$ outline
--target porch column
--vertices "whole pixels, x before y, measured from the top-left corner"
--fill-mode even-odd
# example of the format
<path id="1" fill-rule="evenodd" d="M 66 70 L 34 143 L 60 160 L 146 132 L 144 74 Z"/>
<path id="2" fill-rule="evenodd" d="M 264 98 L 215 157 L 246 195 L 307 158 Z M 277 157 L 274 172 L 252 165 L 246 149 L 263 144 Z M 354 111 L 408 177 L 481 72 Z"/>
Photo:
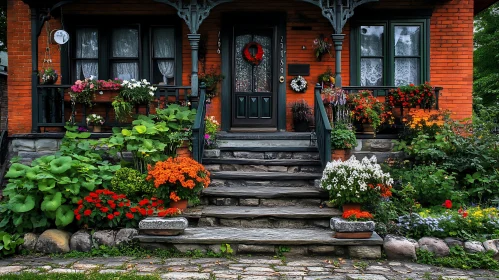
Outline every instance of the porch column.
<path id="1" fill-rule="evenodd" d="M 341 61 L 342 47 L 343 41 L 345 37 L 345 34 L 332 34 L 331 36 L 334 44 L 335 50 L 335 83 L 336 87 L 342 87 L 341 68 Z"/>
<path id="2" fill-rule="evenodd" d="M 193 97 L 192 104 L 190 105 L 194 108 L 197 108 L 197 104 L 199 93 L 198 69 L 198 52 L 199 48 L 200 34 L 188 34 L 188 38 L 191 48 L 191 57 L 192 61 L 191 74 L 191 97 Z"/>
<path id="3" fill-rule="evenodd" d="M 41 131 L 39 131 L 38 122 L 39 108 L 38 101 L 38 87 L 37 89 L 38 81 L 38 31 L 39 27 L 38 20 L 39 15 L 37 7 L 30 7 L 31 19 L 31 43 L 32 65 L 31 83 L 32 95 L 32 126 L 31 133 L 37 133 Z"/>

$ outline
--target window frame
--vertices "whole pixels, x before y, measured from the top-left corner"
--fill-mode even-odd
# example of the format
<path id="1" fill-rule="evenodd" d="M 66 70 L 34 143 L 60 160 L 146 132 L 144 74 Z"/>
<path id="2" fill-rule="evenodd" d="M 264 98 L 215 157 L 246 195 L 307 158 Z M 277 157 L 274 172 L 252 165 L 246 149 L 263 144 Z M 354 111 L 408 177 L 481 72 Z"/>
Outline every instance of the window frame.
<path id="1" fill-rule="evenodd" d="M 82 28 L 96 28 L 98 32 L 99 47 L 98 58 L 99 79 L 103 80 L 112 79 L 112 62 L 126 62 L 130 59 L 116 58 L 112 58 L 112 46 L 111 41 L 113 28 L 137 27 L 139 32 L 139 53 L 138 58 L 133 58 L 134 62 L 138 60 L 139 66 L 139 79 L 153 80 L 153 62 L 155 59 L 152 52 L 153 46 L 153 35 L 152 33 L 154 28 L 173 28 L 175 41 L 174 46 L 174 65 L 175 69 L 174 86 L 182 86 L 182 67 L 183 63 L 182 52 L 182 31 L 180 19 L 173 17 L 169 17 L 166 21 L 164 16 L 160 17 L 130 16 L 78 16 L 71 16 L 71 20 L 67 20 L 66 25 L 71 38 L 76 38 L 76 30 Z M 76 40 L 70 40 L 68 44 L 61 46 L 61 68 L 63 75 L 62 83 L 67 84 L 73 84 L 76 80 L 76 47 Z M 114 22 L 110 26 L 109 22 Z"/>
<path id="2" fill-rule="evenodd" d="M 360 26 L 385 26 L 383 42 L 383 52 L 385 56 L 383 62 L 383 86 L 394 86 L 395 72 L 395 45 L 394 30 L 395 26 L 418 26 L 421 28 L 420 37 L 420 82 L 423 83 L 430 80 L 430 34 L 429 29 L 430 25 L 430 21 L 429 17 L 417 18 L 399 18 L 396 17 L 387 19 L 371 19 L 356 20 L 352 21 L 350 41 L 351 46 L 350 59 L 350 85 L 355 86 L 360 86 L 360 76 L 361 66 L 360 61 L 361 57 L 360 44 L 361 41 Z"/>

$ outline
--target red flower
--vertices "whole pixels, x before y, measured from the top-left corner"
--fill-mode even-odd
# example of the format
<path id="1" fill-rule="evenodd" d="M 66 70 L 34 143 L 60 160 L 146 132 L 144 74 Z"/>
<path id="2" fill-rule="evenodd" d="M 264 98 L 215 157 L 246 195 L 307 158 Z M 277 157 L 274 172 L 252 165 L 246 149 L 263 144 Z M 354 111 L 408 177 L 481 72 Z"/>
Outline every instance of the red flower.
<path id="1" fill-rule="evenodd" d="M 122 202 L 121 202 L 117 205 L 120 207 L 124 207 L 124 203 Z"/>
<path id="2" fill-rule="evenodd" d="M 108 214 L 107 217 L 110 221 L 111 220 L 114 218 L 114 215 L 110 214 Z"/>
<path id="3" fill-rule="evenodd" d="M 441 205 L 448 209 L 451 209 L 452 208 L 452 204 L 451 200 L 447 200 Z"/>
<path id="4" fill-rule="evenodd" d="M 88 209 L 84 211 L 84 216 L 90 216 L 92 212 L 92 210 Z"/>
<path id="5" fill-rule="evenodd" d="M 78 215 L 79 209 L 76 209 L 73 211 L 75 215 Z"/>
<path id="6" fill-rule="evenodd" d="M 148 211 L 147 209 L 147 215 L 150 215 L 148 216 L 153 215 L 154 211 L 153 209 L 149 209 Z"/>
<path id="7" fill-rule="evenodd" d="M 144 199 L 140 201 L 139 204 L 141 206 L 143 206 L 149 203 L 149 200 L 148 199 Z"/>
<path id="8" fill-rule="evenodd" d="M 119 216 L 120 214 L 120 212 L 116 212 L 118 211 L 114 212 L 114 216 Z"/>
<path id="9" fill-rule="evenodd" d="M 110 205 L 115 204 L 114 200 L 107 200 L 107 203 Z"/>
<path id="10" fill-rule="evenodd" d="M 102 207 L 104 208 L 100 208 L 101 212 L 105 213 L 109 211 L 110 210 L 106 207 Z"/>
<path id="11" fill-rule="evenodd" d="M 81 216 L 80 215 L 76 215 L 76 220 L 78 220 L 78 222 L 81 218 Z"/>
<path id="12" fill-rule="evenodd" d="M 89 194 L 90 198 L 91 197 L 97 198 L 98 196 L 98 194 L 92 192 L 92 193 Z"/>
<path id="13" fill-rule="evenodd" d="M 128 212 L 127 214 L 126 212 L 126 217 L 129 219 L 133 219 L 134 217 L 134 215 L 132 213 Z"/>
<path id="14" fill-rule="evenodd" d="M 81 205 L 83 202 L 83 200 L 81 199 L 76 203 L 79 205 Z"/>
<path id="15" fill-rule="evenodd" d="M 463 218 L 465 218 L 469 215 L 467 214 L 469 213 L 465 212 L 462 214 Z"/>
<path id="16" fill-rule="evenodd" d="M 141 215 L 145 216 L 146 214 L 146 210 L 143 208 L 139 208 L 139 211 Z"/>
<path id="17" fill-rule="evenodd" d="M 133 213 L 137 212 L 137 208 L 135 207 L 134 207 L 130 209 L 132 213 L 133 211 Z"/>

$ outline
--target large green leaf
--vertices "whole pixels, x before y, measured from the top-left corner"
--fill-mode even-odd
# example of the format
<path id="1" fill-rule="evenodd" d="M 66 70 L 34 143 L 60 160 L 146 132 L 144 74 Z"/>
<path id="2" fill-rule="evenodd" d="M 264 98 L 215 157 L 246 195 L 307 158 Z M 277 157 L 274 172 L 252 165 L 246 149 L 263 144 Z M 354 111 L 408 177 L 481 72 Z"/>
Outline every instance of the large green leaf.
<path id="1" fill-rule="evenodd" d="M 124 129 L 120 132 L 126 137 L 128 137 L 132 135 L 132 132 L 131 131 L 127 129 Z"/>
<path id="2" fill-rule="evenodd" d="M 62 205 L 57 209 L 56 214 L 56 226 L 60 227 L 64 227 L 70 224 L 74 219 L 74 213 L 72 208 L 68 205 Z"/>
<path id="3" fill-rule="evenodd" d="M 141 126 L 135 126 L 134 128 L 139 134 L 143 134 L 146 133 L 147 129 L 147 127 L 143 125 L 139 125 Z"/>
<path id="4" fill-rule="evenodd" d="M 56 193 L 52 195 L 45 195 L 44 200 L 41 205 L 41 210 L 44 211 L 55 211 L 61 206 L 62 202 L 62 194 L 59 192 Z"/>
<path id="5" fill-rule="evenodd" d="M 55 188 L 56 184 L 56 181 L 52 179 L 43 179 L 38 182 L 38 189 L 43 192 L 47 192 Z"/>
<path id="6" fill-rule="evenodd" d="M 5 174 L 5 178 L 18 178 L 24 176 L 25 176 L 26 172 L 30 170 L 30 168 L 29 166 L 18 163 L 13 163 L 9 169 L 9 171 Z"/>
<path id="7" fill-rule="evenodd" d="M 55 174 L 61 174 L 65 172 L 71 168 L 72 158 L 68 156 L 64 156 L 57 158 L 50 162 L 50 171 Z"/>
<path id="8" fill-rule="evenodd" d="M 9 201 L 9 206 L 12 211 L 18 213 L 22 213 L 27 212 L 33 209 L 35 205 L 35 200 L 34 196 L 30 195 L 23 195 L 19 194 L 15 196 Z"/>

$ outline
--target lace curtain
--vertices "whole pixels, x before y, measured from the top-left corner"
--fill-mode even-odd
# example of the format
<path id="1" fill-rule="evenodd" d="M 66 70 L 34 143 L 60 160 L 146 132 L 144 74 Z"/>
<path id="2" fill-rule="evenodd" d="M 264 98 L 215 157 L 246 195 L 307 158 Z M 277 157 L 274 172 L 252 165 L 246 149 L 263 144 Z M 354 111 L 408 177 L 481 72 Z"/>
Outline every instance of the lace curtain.
<path id="1" fill-rule="evenodd" d="M 162 28 L 160 29 L 156 29 L 153 38 L 154 58 L 174 58 L 174 30 L 170 28 Z M 168 84 L 167 79 L 174 77 L 174 60 L 157 60 L 158 67 L 160 71 L 163 76 L 163 83 Z"/>
<path id="2" fill-rule="evenodd" d="M 395 75 L 395 86 L 406 85 L 411 83 L 418 84 L 420 83 L 420 58 L 416 57 L 413 58 L 401 57 L 396 56 L 420 56 L 420 26 L 395 26 L 394 30 L 395 46 L 394 45 L 395 53 L 395 67 L 394 71 Z"/>
<path id="3" fill-rule="evenodd" d="M 384 26 L 361 26 L 361 69 L 360 74 L 361 78 L 360 82 L 361 86 L 383 86 L 383 62 L 382 58 L 374 58 L 383 56 L 383 42 Z"/>
<path id="4" fill-rule="evenodd" d="M 138 58 L 139 47 L 138 42 L 139 42 L 138 31 L 137 29 L 125 28 L 118 29 L 114 29 L 112 36 L 112 54 L 113 58 Z M 112 69 L 114 77 L 125 80 L 138 79 L 139 75 L 138 62 L 122 62 L 118 63 L 113 63 Z"/>
<path id="5" fill-rule="evenodd" d="M 76 39 L 76 59 L 98 59 L 98 30 L 86 28 L 77 30 Z M 76 65 L 76 73 L 78 80 L 82 77 L 87 78 L 93 77 L 98 78 L 98 61 L 77 60 Z"/>

